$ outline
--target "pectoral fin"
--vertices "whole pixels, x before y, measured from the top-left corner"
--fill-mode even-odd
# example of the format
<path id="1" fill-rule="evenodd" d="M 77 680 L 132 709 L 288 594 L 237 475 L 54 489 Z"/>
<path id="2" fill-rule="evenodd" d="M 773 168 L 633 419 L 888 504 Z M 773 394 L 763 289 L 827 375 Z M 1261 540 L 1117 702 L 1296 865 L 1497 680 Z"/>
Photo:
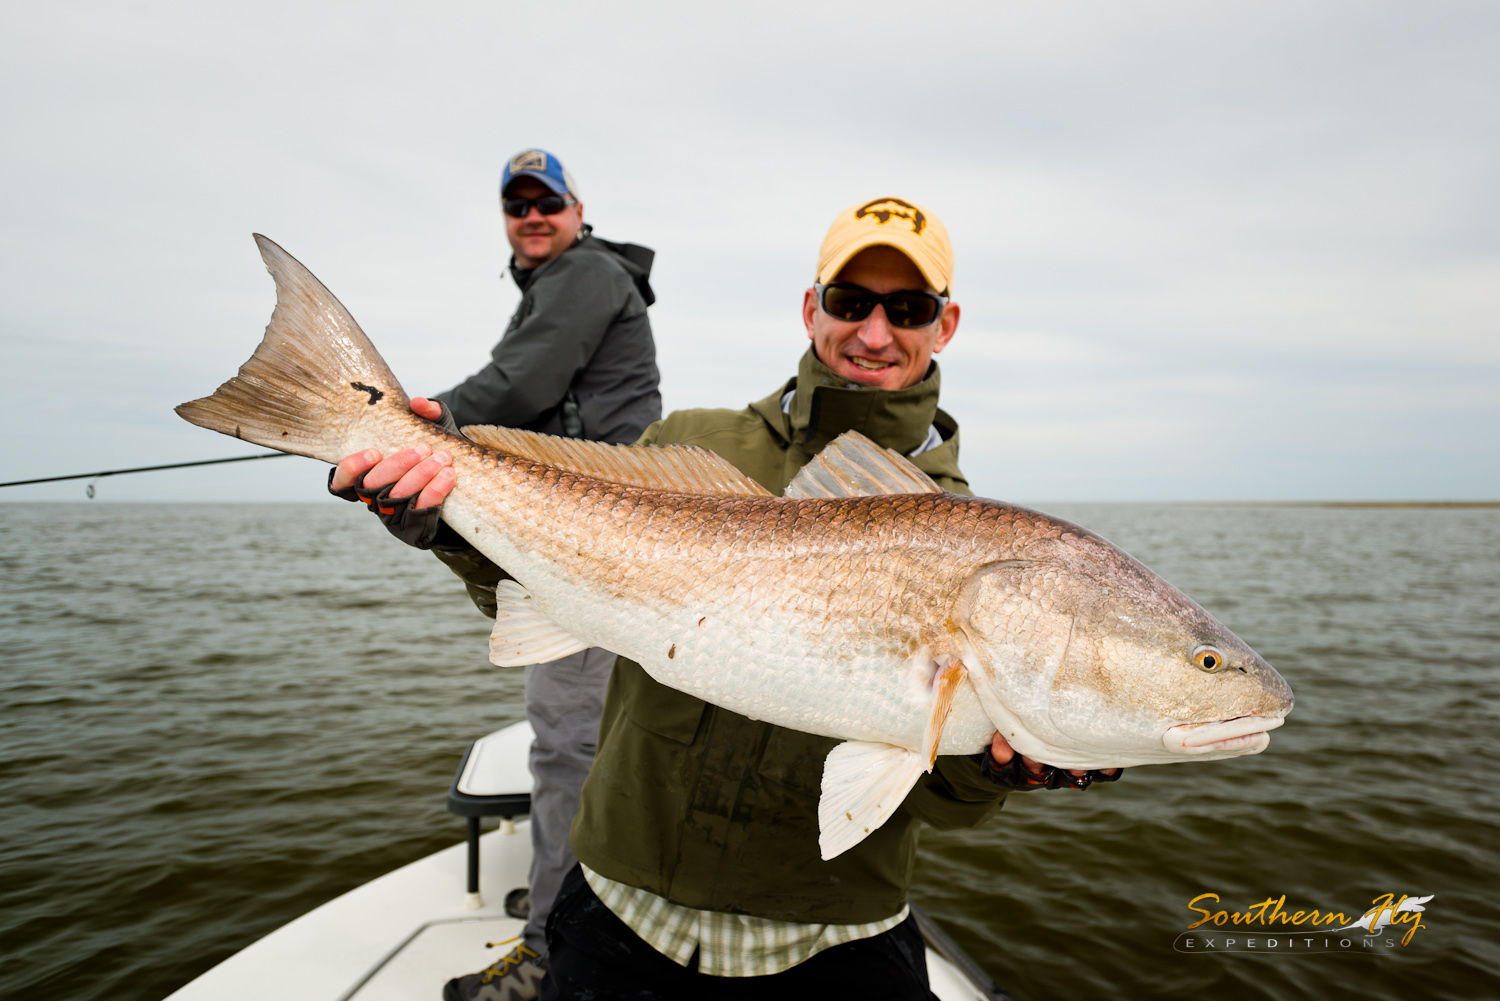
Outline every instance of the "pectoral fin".
<path id="1" fill-rule="evenodd" d="M 825 762 L 819 811 L 820 849 L 823 860 L 831 859 L 856 845 L 885 822 L 904 799 L 926 768 L 926 760 L 923 755 L 898 746 L 879 742 L 847 741 L 832 749 Z"/>
<path id="2" fill-rule="evenodd" d="M 934 699 L 923 740 L 923 756 L 927 763 L 926 767 L 929 772 L 935 763 L 943 727 L 951 709 L 955 693 L 960 685 L 967 677 L 967 671 L 962 661 L 955 658 L 950 660 L 936 672 L 932 684 Z"/>
<path id="3" fill-rule="evenodd" d="M 490 639 L 490 659 L 493 664 L 504 667 L 523 666 L 551 661 L 586 649 L 590 646 L 561 627 L 542 610 L 532 596 L 517 582 L 508 579 L 500 582 L 496 589 L 497 608 L 496 621 Z"/>

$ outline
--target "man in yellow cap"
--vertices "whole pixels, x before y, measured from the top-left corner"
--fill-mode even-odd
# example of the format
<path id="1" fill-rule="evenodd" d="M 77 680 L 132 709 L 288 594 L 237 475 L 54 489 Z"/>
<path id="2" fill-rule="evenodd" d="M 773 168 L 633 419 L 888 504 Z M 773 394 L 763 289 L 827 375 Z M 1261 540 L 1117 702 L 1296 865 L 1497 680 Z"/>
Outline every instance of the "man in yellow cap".
<path id="1" fill-rule="evenodd" d="M 761 723 L 660 684 L 630 660 L 619 658 L 609 682 L 596 755 L 570 839 L 580 865 L 565 877 L 547 927 L 549 973 L 539 989 L 541 998 L 737 998 L 796 997 L 929 998 L 924 946 L 907 904 L 920 821 L 941 828 L 974 826 L 995 811 L 1009 790 L 1059 787 L 1067 778 L 1015 754 L 998 733 L 988 751 L 972 756 L 941 756 L 891 818 L 856 846 L 826 862 L 819 851 L 817 814 L 823 761 L 838 740 Z M 934 359 L 957 331 L 961 309 L 951 298 L 953 255 L 947 232 L 931 211 L 905 199 L 884 197 L 850 206 L 837 216 L 820 249 L 813 285 L 804 294 L 802 317 L 811 343 L 793 379 L 744 409 L 678 411 L 648 428 L 639 443 L 690 443 L 713 449 L 778 496 L 809 459 L 842 433 L 853 429 L 906 456 L 949 492 L 970 493 L 957 463 L 959 439 L 956 421 L 938 407 L 940 375 Z M 505 1001 L 523 996 L 509 991 L 508 973 L 529 958 L 517 953 L 481 973 L 449 982 L 446 1001 Z M 400 452 L 365 475 L 376 486 L 402 479 L 403 496 L 425 488 L 440 466 Z M 440 480 L 419 502 L 430 511 L 451 486 Z M 472 584 L 494 583 L 472 571 L 456 568 Z M 370 467 L 360 457 L 349 457 L 351 475 Z"/>

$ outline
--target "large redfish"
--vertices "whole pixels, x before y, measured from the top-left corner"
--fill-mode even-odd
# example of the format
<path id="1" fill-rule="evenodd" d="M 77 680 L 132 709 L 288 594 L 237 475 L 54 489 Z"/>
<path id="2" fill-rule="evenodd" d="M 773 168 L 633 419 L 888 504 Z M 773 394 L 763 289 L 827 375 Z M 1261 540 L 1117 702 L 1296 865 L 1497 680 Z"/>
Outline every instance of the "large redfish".
<path id="1" fill-rule="evenodd" d="M 905 459 L 851 433 L 833 443 L 777 498 L 709 451 L 691 447 L 634 448 L 560 439 L 502 428 L 470 428 L 459 438 L 410 413 L 408 397 L 352 317 L 315 277 L 273 242 L 256 237 L 277 288 L 277 304 L 263 340 L 236 378 L 176 411 L 195 424 L 267 446 L 328 461 L 371 447 L 387 454 L 422 441 L 451 452 L 458 483 L 442 508 L 442 519 L 516 579 L 501 584 L 490 658 L 500 666 L 543 662 L 594 645 L 634 658 L 659 682 L 760 721 L 843 739 L 825 762 L 820 817 L 822 854 L 831 859 L 883 823 L 938 753 L 976 753 L 999 731 L 1022 753 L 1060 767 L 1090 769 L 1230 757 L 1262 751 L 1294 703 L 1283 677 L 1198 605 L 1102 538 L 1067 522 L 1016 506 L 945 493 Z"/>

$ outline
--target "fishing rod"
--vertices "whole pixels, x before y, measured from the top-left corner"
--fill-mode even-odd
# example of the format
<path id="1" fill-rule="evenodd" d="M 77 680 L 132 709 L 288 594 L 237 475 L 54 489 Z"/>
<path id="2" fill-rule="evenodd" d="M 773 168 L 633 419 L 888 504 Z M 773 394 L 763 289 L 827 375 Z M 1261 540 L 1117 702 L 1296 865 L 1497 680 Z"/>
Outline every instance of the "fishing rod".
<path id="1" fill-rule="evenodd" d="M 0 488 L 79 479 L 96 479 L 116 475 L 238 462 L 287 457 L 292 453 L 271 452 L 254 455 L 142 467 L 128 468 L 6 482 L 0 484 Z M 90 482 L 87 487 L 87 497 L 92 500 L 95 495 L 94 483 Z"/>

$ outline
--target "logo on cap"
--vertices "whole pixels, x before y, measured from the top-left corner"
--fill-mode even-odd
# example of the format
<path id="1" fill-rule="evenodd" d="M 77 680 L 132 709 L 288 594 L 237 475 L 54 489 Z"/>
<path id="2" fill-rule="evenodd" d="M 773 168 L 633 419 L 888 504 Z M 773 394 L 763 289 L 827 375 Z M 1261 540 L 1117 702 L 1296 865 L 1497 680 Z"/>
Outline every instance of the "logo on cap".
<path id="1" fill-rule="evenodd" d="M 529 150 L 518 154 L 510 160 L 509 170 L 512 175 L 526 171 L 547 172 L 547 155 L 541 151 Z"/>
<path id="2" fill-rule="evenodd" d="M 914 235 L 920 235 L 926 226 L 926 220 L 924 214 L 912 204 L 897 198 L 882 198 L 865 203 L 854 212 L 854 219 L 861 219 L 867 216 L 873 217 L 879 225 L 885 225 L 892 217 L 910 221 Z"/>

